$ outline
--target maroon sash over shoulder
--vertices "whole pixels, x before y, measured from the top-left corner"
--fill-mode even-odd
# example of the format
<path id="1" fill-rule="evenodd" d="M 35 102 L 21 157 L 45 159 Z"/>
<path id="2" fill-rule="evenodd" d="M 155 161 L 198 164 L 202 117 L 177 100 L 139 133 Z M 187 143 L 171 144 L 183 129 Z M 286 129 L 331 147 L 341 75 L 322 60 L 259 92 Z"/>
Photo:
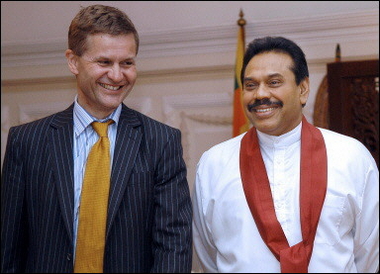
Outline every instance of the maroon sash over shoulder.
<path id="1" fill-rule="evenodd" d="M 246 198 L 253 217 L 263 240 L 280 263 L 282 273 L 308 273 L 308 267 L 313 249 L 313 245 L 320 216 L 326 193 L 327 183 L 327 155 L 324 140 L 320 131 L 308 122 L 304 116 L 302 121 L 301 142 L 300 195 L 300 212 L 302 235 L 303 240 L 297 244 L 290 247 L 281 226 L 276 217 L 273 200 L 268 178 L 259 145 L 256 129 L 252 127 L 242 139 L 240 157 L 240 171 Z"/>

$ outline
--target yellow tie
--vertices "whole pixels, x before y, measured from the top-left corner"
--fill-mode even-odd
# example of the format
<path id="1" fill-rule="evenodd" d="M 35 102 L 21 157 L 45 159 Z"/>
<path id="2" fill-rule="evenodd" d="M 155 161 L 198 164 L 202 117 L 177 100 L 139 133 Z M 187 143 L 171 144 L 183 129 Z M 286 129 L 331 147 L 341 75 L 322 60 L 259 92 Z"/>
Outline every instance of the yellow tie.
<path id="1" fill-rule="evenodd" d="M 103 273 L 103 266 L 105 242 L 106 225 L 108 201 L 110 181 L 110 143 L 107 135 L 108 125 L 114 122 L 110 120 L 104 123 L 93 122 L 92 126 L 99 136 L 99 140 L 94 144 L 88 156 L 84 179 L 82 189 L 79 216 L 78 232 L 76 248 L 76 254 L 74 270 L 75 273 Z"/>

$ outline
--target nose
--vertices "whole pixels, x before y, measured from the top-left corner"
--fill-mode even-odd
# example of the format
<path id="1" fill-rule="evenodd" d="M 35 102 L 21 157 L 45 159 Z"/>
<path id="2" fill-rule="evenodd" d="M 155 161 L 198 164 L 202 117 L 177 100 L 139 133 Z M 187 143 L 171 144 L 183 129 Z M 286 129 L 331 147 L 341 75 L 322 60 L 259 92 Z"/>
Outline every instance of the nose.
<path id="1" fill-rule="evenodd" d="M 264 84 L 260 84 L 255 93 L 256 96 L 255 96 L 257 100 L 260 100 L 266 98 L 270 98 L 270 93 L 268 89 Z"/>
<path id="2" fill-rule="evenodd" d="M 109 70 L 108 74 L 108 78 L 112 80 L 113 82 L 117 83 L 122 81 L 124 76 L 123 75 L 122 70 L 118 64 L 114 64 L 110 70 Z"/>

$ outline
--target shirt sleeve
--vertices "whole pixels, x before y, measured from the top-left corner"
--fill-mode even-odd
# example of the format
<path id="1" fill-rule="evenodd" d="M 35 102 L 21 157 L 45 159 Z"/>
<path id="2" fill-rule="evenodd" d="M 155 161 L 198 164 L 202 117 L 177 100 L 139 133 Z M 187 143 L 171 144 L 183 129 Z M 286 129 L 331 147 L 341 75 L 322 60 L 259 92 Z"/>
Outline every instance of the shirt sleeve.
<path id="1" fill-rule="evenodd" d="M 356 224 L 355 234 L 354 238 L 355 246 L 354 252 L 356 265 L 358 273 L 374 273 L 378 271 L 379 263 L 379 172 L 374 160 L 370 159 L 371 161 L 364 178 L 365 182 L 362 194 L 361 205 L 361 209 L 355 220 Z"/>
<path id="2" fill-rule="evenodd" d="M 203 172 L 204 169 L 205 153 L 198 164 L 194 186 L 194 190 L 192 199 L 193 201 L 193 242 L 195 251 L 201 267 L 204 272 L 210 273 L 214 273 L 218 272 L 216 264 L 216 256 L 217 252 L 212 240 L 212 234 L 209 227 L 207 223 L 207 216 L 206 216 L 208 204 L 208 199 L 202 195 L 202 189 L 203 185 L 208 183 L 209 176 L 207 175 L 207 171 Z"/>

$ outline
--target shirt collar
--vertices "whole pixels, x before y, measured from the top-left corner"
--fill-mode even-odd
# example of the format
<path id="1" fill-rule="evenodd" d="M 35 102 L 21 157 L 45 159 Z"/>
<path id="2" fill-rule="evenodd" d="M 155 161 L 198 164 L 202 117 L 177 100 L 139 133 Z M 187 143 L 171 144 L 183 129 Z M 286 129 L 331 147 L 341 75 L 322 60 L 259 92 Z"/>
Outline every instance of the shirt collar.
<path id="1" fill-rule="evenodd" d="M 284 134 L 279 136 L 275 136 L 264 133 L 257 130 L 258 137 L 260 144 L 269 147 L 287 147 L 301 140 L 301 136 L 302 120 L 301 123 L 293 129 L 290 131 Z"/>
<path id="2" fill-rule="evenodd" d="M 80 135 L 92 122 L 96 121 L 103 122 L 108 120 L 111 119 L 114 121 L 113 125 L 117 125 L 120 117 L 122 107 L 121 103 L 107 118 L 100 120 L 94 117 L 90 114 L 81 106 L 79 104 L 77 100 L 77 96 L 76 95 L 74 102 L 73 116 L 74 122 L 74 132 L 76 136 Z"/>

